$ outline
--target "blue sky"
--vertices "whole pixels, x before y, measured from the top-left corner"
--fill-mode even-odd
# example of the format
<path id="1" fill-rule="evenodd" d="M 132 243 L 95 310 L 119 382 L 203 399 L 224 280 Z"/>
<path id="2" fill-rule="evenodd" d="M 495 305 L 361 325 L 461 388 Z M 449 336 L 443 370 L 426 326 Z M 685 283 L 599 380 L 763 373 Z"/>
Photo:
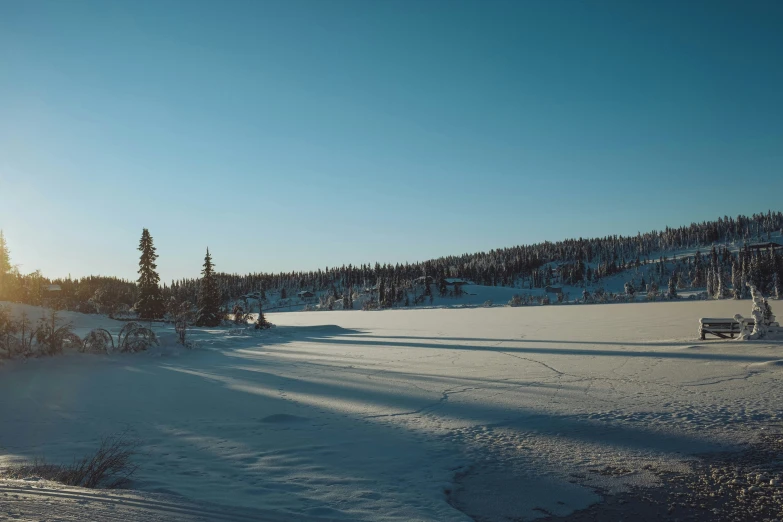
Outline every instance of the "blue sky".
<path id="1" fill-rule="evenodd" d="M 140 229 L 149 227 L 161 257 L 158 264 L 163 280 L 197 275 L 208 245 L 219 270 L 234 272 L 295 270 L 364 262 L 401 262 L 548 240 L 622 234 L 781 207 L 783 185 L 783 2 L 654 1 L 330 1 L 66 1 L 6 0 L 0 3 L 0 226 L 23 273 L 38 269 L 51 276 L 99 274 L 136 278 Z"/>

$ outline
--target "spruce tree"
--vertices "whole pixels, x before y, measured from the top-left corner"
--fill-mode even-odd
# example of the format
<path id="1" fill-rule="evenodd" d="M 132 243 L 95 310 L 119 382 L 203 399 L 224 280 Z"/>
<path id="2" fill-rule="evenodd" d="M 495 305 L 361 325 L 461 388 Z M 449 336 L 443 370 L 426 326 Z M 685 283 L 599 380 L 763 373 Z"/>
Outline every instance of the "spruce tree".
<path id="1" fill-rule="evenodd" d="M 273 325 L 267 321 L 263 313 L 262 308 L 259 302 L 259 311 L 257 319 L 255 323 L 255 329 L 267 329 Z"/>
<path id="2" fill-rule="evenodd" d="M 381 279 L 379 284 L 378 299 L 379 305 L 382 309 L 386 307 L 386 296 L 385 283 L 383 279 Z"/>
<path id="3" fill-rule="evenodd" d="M 692 288 L 698 288 L 704 286 L 701 255 L 699 251 L 697 250 L 694 260 L 694 276 L 692 280 Z"/>
<path id="4" fill-rule="evenodd" d="M 7 289 L 6 280 L 11 269 L 10 260 L 10 253 L 2 230 L 0 230 L 0 298 L 6 297 Z"/>
<path id="5" fill-rule="evenodd" d="M 198 312 L 195 324 L 198 326 L 214 327 L 219 325 L 221 320 L 220 307 L 220 296 L 218 287 L 214 275 L 212 260 L 211 256 L 207 247 L 203 269 L 201 273 L 203 277 L 200 282 L 198 298 Z M 264 316 L 259 311 L 259 317 Z"/>
<path id="6" fill-rule="evenodd" d="M 723 299 L 725 290 L 724 281 L 724 277 L 722 269 L 718 267 L 716 274 L 715 293 L 716 291 L 715 298 L 718 299 Z"/>
<path id="7" fill-rule="evenodd" d="M 732 266 L 731 279 L 733 298 L 736 299 L 740 299 L 741 295 L 741 284 L 742 286 L 741 270 L 737 261 L 733 261 Z"/>
<path id="8" fill-rule="evenodd" d="M 677 298 L 676 280 L 677 276 L 676 273 L 673 273 L 669 280 L 668 285 L 668 290 L 667 294 L 668 298 L 673 299 Z"/>
<path id="9" fill-rule="evenodd" d="M 163 318 L 165 312 L 165 304 L 159 286 L 160 278 L 156 270 L 157 266 L 155 261 L 158 257 L 149 230 L 144 227 L 138 249 L 141 253 L 139 264 L 139 277 L 137 283 L 139 290 L 138 299 L 134 306 L 136 311 L 141 319 L 151 320 Z"/>

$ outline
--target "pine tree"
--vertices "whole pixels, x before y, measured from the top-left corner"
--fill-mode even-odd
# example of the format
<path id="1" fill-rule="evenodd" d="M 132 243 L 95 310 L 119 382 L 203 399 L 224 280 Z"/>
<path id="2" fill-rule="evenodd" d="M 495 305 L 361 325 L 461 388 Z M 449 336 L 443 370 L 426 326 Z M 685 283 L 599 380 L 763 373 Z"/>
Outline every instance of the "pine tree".
<path id="1" fill-rule="evenodd" d="M 676 273 L 673 273 L 669 280 L 668 285 L 668 291 L 667 296 L 671 299 L 677 298 L 676 279 L 677 278 Z"/>
<path id="2" fill-rule="evenodd" d="M 273 325 L 267 321 L 263 313 L 261 304 L 259 302 L 259 310 L 257 319 L 254 325 L 255 329 L 267 329 Z"/>
<path id="3" fill-rule="evenodd" d="M 692 288 L 698 288 L 704 286 L 702 271 L 701 253 L 697 250 L 694 260 L 694 276 L 692 280 Z"/>
<path id="4" fill-rule="evenodd" d="M 439 293 L 441 297 L 445 297 L 448 293 L 448 289 L 447 284 L 445 279 L 441 274 L 438 279 L 438 287 Z"/>
<path id="5" fill-rule="evenodd" d="M 165 304 L 160 291 L 159 282 L 160 278 L 156 270 L 157 266 L 155 261 L 158 257 L 149 230 L 144 227 L 138 249 L 141 253 L 139 264 L 139 277 L 137 283 L 139 290 L 139 297 L 134 306 L 140 318 L 149 320 L 160 319 L 165 315 Z"/>
<path id="6" fill-rule="evenodd" d="M 385 281 L 381 278 L 379 285 L 379 293 L 378 297 L 379 305 L 382 309 L 386 307 L 386 292 Z"/>
<path id="7" fill-rule="evenodd" d="M 195 325 L 211 327 L 218 326 L 221 320 L 220 307 L 220 296 L 218 287 L 214 275 L 212 260 L 211 256 L 207 247 L 199 289 L 198 300 L 198 313 Z M 259 317 L 263 316 L 262 312 L 259 312 Z"/>
<path id="8" fill-rule="evenodd" d="M 7 292 L 6 280 L 11 269 L 10 260 L 10 253 L 2 230 L 0 230 L 0 298 L 3 298 Z"/>
<path id="9" fill-rule="evenodd" d="M 732 264 L 732 268 L 731 279 L 733 298 L 736 299 L 741 299 L 741 287 L 742 283 L 741 272 L 738 262 L 734 261 Z"/>

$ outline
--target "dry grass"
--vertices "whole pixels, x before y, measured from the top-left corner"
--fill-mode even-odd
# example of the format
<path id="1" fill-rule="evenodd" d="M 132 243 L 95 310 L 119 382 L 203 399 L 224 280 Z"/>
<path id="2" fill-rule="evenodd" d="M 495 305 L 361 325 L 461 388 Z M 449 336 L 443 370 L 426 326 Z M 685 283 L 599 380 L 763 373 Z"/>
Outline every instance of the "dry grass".
<path id="1" fill-rule="evenodd" d="M 58 482 L 66 485 L 90 488 L 105 488 L 112 489 L 125 487 L 137 469 L 137 465 L 133 464 L 132 459 L 139 444 L 128 436 L 126 431 L 119 434 L 106 436 L 102 438 L 98 449 L 92 454 L 76 460 L 70 465 L 50 464 L 42 460 L 35 459 L 33 463 L 14 466 L 0 471 L 0 476 L 7 478 L 21 479 L 35 477 Z"/>

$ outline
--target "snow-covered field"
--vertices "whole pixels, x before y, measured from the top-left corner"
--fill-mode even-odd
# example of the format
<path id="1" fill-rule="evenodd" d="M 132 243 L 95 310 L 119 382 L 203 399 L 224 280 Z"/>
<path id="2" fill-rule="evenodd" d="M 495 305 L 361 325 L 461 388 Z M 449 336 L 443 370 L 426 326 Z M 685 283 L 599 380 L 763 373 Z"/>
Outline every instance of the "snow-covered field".
<path id="1" fill-rule="evenodd" d="M 148 354 L 102 356 L 73 354 L 61 357 L 10 362 L 0 367 L 0 464 L 42 456 L 51 461 L 68 461 L 93 449 L 100 435 L 129 428 L 142 444 L 132 492 L 107 494 L 10 480 L 0 484 L 0 516 L 39 518 L 79 506 L 77 515 L 128 520 L 207 519 L 224 520 L 524 520 L 573 511 L 598 501 L 597 486 L 610 491 L 655 481 L 644 465 L 677 467 L 689 455 L 743 443 L 759 432 L 783 426 L 783 344 L 775 342 L 698 341 L 698 318 L 749 314 L 750 301 L 703 301 L 605 305 L 335 312 L 268 314 L 277 327 L 259 334 L 228 335 L 226 329 L 197 331 L 198 350 Z M 78 328 L 89 321 L 117 331 L 122 323 L 69 313 Z M 614 467 L 632 471 L 621 476 L 597 472 Z"/>

